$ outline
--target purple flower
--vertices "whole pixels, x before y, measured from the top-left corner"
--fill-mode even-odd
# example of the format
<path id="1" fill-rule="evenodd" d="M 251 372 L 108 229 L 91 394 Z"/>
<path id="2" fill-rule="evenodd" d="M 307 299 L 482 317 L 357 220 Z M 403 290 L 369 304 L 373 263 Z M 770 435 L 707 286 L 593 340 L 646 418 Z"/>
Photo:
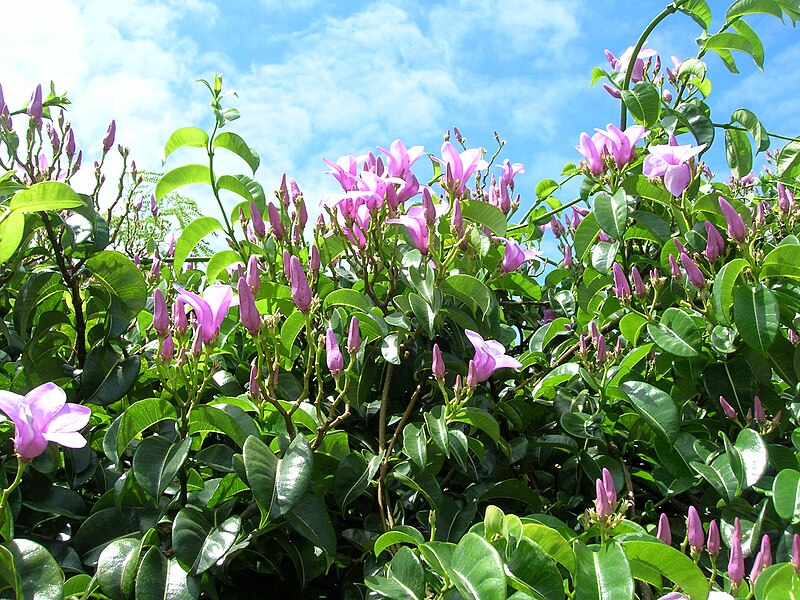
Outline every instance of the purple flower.
<path id="1" fill-rule="evenodd" d="M 247 331 L 253 335 L 257 334 L 261 325 L 261 317 L 255 305 L 254 299 L 250 288 L 245 278 L 239 276 L 238 285 L 240 320 Z"/>
<path id="2" fill-rule="evenodd" d="M 480 170 L 488 167 L 488 163 L 482 158 L 483 152 L 481 148 L 468 149 L 460 153 L 451 142 L 447 141 L 442 144 L 441 152 L 442 158 L 432 158 L 443 166 L 444 174 L 444 183 L 442 187 L 446 190 L 458 196 L 463 195 L 466 189 L 466 184 L 476 169 Z"/>
<path id="3" fill-rule="evenodd" d="M 575 148 L 585 157 L 585 163 L 590 173 L 597 175 L 604 171 L 604 166 L 600 154 L 600 148 L 586 132 L 581 133 L 579 145 Z"/>
<path id="4" fill-rule="evenodd" d="M 595 130 L 600 137 L 595 140 L 595 136 L 592 139 L 599 153 L 608 155 L 612 157 L 617 167 L 621 167 L 628 163 L 633 157 L 635 150 L 635 144 L 649 133 L 642 125 L 634 125 L 627 128 L 624 132 L 612 124 L 608 124 L 606 130 L 595 129 Z M 597 146 L 598 142 L 602 145 Z"/>
<path id="5" fill-rule="evenodd" d="M 413 245 L 425 255 L 429 249 L 429 232 L 424 208 L 418 204 L 409 208 L 407 213 L 396 218 L 386 220 L 386 223 L 393 224 L 400 224 L 406 226 L 412 240 Z"/>
<path id="6" fill-rule="evenodd" d="M 361 340 L 359 326 L 359 320 L 354 314 L 351 319 L 348 331 L 347 345 L 346 347 L 349 354 L 355 354 L 358 350 L 361 344 Z"/>
<path id="7" fill-rule="evenodd" d="M 257 364 L 252 364 L 249 376 L 249 381 L 248 390 L 250 395 L 253 400 L 258 400 L 260 396 L 259 375 L 259 370 Z"/>
<path id="8" fill-rule="evenodd" d="M 712 520 L 709 526 L 707 541 L 707 551 L 710 556 L 714 558 L 718 555 L 721 547 L 721 542 L 719 529 L 716 520 Z"/>
<path id="9" fill-rule="evenodd" d="M 507 273 L 514 271 L 527 261 L 537 259 L 540 253 L 536 251 L 527 249 L 522 249 L 513 239 L 505 239 L 506 244 L 501 268 L 503 273 Z"/>
<path id="10" fill-rule="evenodd" d="M 614 283 L 613 287 L 615 295 L 621 300 L 625 300 L 631 296 L 631 289 L 626 277 L 621 266 L 618 262 L 614 262 L 612 269 Z"/>
<path id="11" fill-rule="evenodd" d="M 650 146 L 648 156 L 644 159 L 643 172 L 647 177 L 662 178 L 666 188 L 674 197 L 679 197 L 691 182 L 692 176 L 691 170 L 687 162 L 705 149 L 706 143 L 696 147 L 689 145 L 680 146 L 671 144 Z"/>
<path id="12" fill-rule="evenodd" d="M 791 558 L 791 563 L 797 572 L 800 572 L 800 534 L 794 534 L 792 543 Z"/>
<path id="13" fill-rule="evenodd" d="M 113 145 L 115 140 L 116 128 L 116 124 L 113 118 L 109 125 L 105 136 L 104 136 L 102 144 L 104 153 L 108 151 Z"/>
<path id="14" fill-rule="evenodd" d="M 51 381 L 33 389 L 23 396 L 4 390 L 0 391 L 0 410 L 14 423 L 14 441 L 15 451 L 23 461 L 29 461 L 45 451 L 48 442 L 53 442 L 69 448 L 80 448 L 85 446 L 87 441 L 79 431 L 87 425 L 92 411 L 86 406 L 66 402 L 66 393 Z"/>
<path id="15" fill-rule="evenodd" d="M 682 252 L 680 256 L 681 263 L 683 266 L 690 284 L 699 289 L 702 289 L 706 284 L 706 280 L 699 268 L 685 252 Z"/>
<path id="16" fill-rule="evenodd" d="M 721 209 L 725 218 L 729 235 L 732 239 L 738 242 L 743 242 L 746 234 L 746 228 L 742 217 L 723 196 L 719 196 L 718 201 Z"/>
<path id="17" fill-rule="evenodd" d="M 414 146 L 407 150 L 402 141 L 398 139 L 392 142 L 389 150 L 379 147 L 377 149 L 388 157 L 388 162 L 387 169 L 390 176 L 395 177 L 403 177 L 418 158 L 424 153 L 424 146 Z"/>
<path id="18" fill-rule="evenodd" d="M 266 227 L 261 213 L 255 203 L 251 201 L 250 206 L 250 211 L 253 229 L 254 233 L 259 238 L 263 238 L 266 234 Z"/>
<path id="19" fill-rule="evenodd" d="M 657 600 L 690 600 L 685 595 L 677 591 L 673 591 L 666 594 L 658 598 Z"/>
<path id="20" fill-rule="evenodd" d="M 617 72 L 626 73 L 630 64 L 633 54 L 634 47 L 630 46 L 626 50 L 619 58 L 615 57 L 609 50 L 605 50 L 606 57 L 612 69 Z M 631 77 L 631 82 L 636 83 L 642 80 L 644 76 L 644 60 L 657 54 L 656 50 L 649 48 L 641 48 L 634 62 Z"/>
<path id="21" fill-rule="evenodd" d="M 741 583 L 744 577 L 745 571 L 745 567 L 742 552 L 741 540 L 735 537 L 731 541 L 731 545 L 730 556 L 728 566 L 728 577 L 733 587 L 738 587 Z"/>
<path id="22" fill-rule="evenodd" d="M 710 221 L 705 221 L 704 225 L 707 233 L 707 244 L 705 254 L 710 263 L 714 263 L 724 250 L 725 248 L 725 244 L 723 239 L 716 227 Z"/>
<path id="23" fill-rule="evenodd" d="M 773 559 L 771 549 L 771 545 L 769 537 L 766 533 L 762 537 L 760 548 L 760 553 L 762 557 L 764 569 L 773 565 Z"/>
<path id="24" fill-rule="evenodd" d="M 246 279 L 248 286 L 253 294 L 257 294 L 260 288 L 261 282 L 258 266 L 258 261 L 256 255 L 251 255 L 248 260 L 245 279 Z"/>
<path id="25" fill-rule="evenodd" d="M 670 254 L 669 259 L 670 269 L 672 277 L 677 280 L 682 280 L 682 275 L 674 254 Z"/>
<path id="26" fill-rule="evenodd" d="M 596 342 L 596 360 L 599 365 L 605 364 L 607 357 L 607 347 L 606 342 L 603 336 L 599 336 Z"/>
<path id="27" fill-rule="evenodd" d="M 274 204 L 270 202 L 267 206 L 268 216 L 272 230 L 277 240 L 283 240 L 284 234 L 280 216 Z"/>
<path id="28" fill-rule="evenodd" d="M 164 295 L 160 288 L 156 288 L 153 293 L 154 308 L 153 309 L 153 328 L 160 337 L 168 333 L 169 327 L 169 320 L 168 311 Z"/>
<path id="29" fill-rule="evenodd" d="M 719 396 L 719 401 L 724 414 L 727 418 L 731 420 L 736 420 L 737 416 L 735 409 L 729 404 L 723 396 Z"/>
<path id="30" fill-rule="evenodd" d="M 791 189 L 784 186 L 781 182 L 777 182 L 778 204 L 781 212 L 785 214 L 789 212 L 794 205 L 795 202 L 793 194 Z"/>
<path id="31" fill-rule="evenodd" d="M 689 506 L 688 515 L 687 535 L 690 546 L 695 553 L 703 548 L 705 536 L 699 514 L 694 506 Z"/>
<path id="32" fill-rule="evenodd" d="M 441 352 L 439 348 L 438 344 L 434 344 L 432 354 L 432 372 L 434 376 L 437 380 L 441 382 L 444 378 L 445 370 L 445 366 Z"/>
<path id="33" fill-rule="evenodd" d="M 319 251 L 316 245 L 312 245 L 310 250 L 309 257 L 309 266 L 310 270 L 314 273 L 318 273 L 321 265 Z"/>
<path id="34" fill-rule="evenodd" d="M 304 272 L 299 260 L 294 254 L 289 259 L 289 277 L 292 299 L 299 310 L 304 313 L 307 313 L 310 307 L 312 299 L 312 293 Z"/>
<path id="35" fill-rule="evenodd" d="M 605 487 L 606 492 L 609 502 L 612 506 L 616 503 L 617 499 L 616 486 L 612 476 L 609 470 L 605 466 L 602 470 L 602 480 Z"/>
<path id="36" fill-rule="evenodd" d="M 149 204 L 151 213 L 154 218 L 158 216 L 159 212 L 159 210 L 156 199 L 154 194 L 151 194 L 150 200 Z"/>
<path id="37" fill-rule="evenodd" d="M 41 122 L 43 112 L 42 91 L 41 83 L 39 84 L 34 91 L 26 111 L 29 116 L 32 117 L 37 124 Z"/>
<path id="38" fill-rule="evenodd" d="M 505 158 L 503 165 L 496 167 L 502 169 L 500 180 L 500 185 L 509 187 L 513 192 L 514 186 L 514 179 L 516 175 L 525 173 L 524 166 L 522 163 L 515 163 L 511 164 L 509 160 Z"/>
<path id="39" fill-rule="evenodd" d="M 232 301 L 233 293 L 232 289 L 227 285 L 216 284 L 207 287 L 201 296 L 182 288 L 178 288 L 179 292 L 178 296 L 194 309 L 202 341 L 206 344 L 210 342 L 219 331 L 221 324 L 225 317 Z"/>
<path id="40" fill-rule="evenodd" d="M 607 491 L 602 479 L 596 479 L 596 489 L 595 510 L 597 514 L 601 519 L 605 519 L 612 514 L 612 504 L 608 498 Z"/>
<path id="41" fill-rule="evenodd" d="M 668 545 L 672 545 L 672 540 L 670 526 L 669 521 L 665 513 L 661 513 L 658 523 L 658 527 L 656 536 L 659 540 Z"/>
<path id="42" fill-rule="evenodd" d="M 342 372 L 344 363 L 342 354 L 339 347 L 334 331 L 330 328 L 328 328 L 326 334 L 326 357 L 327 365 L 332 374 L 336 377 Z"/>
<path id="43" fill-rule="evenodd" d="M 520 369 L 522 365 L 519 361 L 505 354 L 505 349 L 501 343 L 495 340 L 485 340 L 476 332 L 469 330 L 465 330 L 465 334 L 475 349 L 475 355 L 473 361 L 475 364 L 475 372 L 476 384 L 485 381 L 497 370 L 504 368 Z"/>
<path id="44" fill-rule="evenodd" d="M 65 152 L 68 158 L 72 158 L 74 156 L 76 148 L 74 133 L 72 127 L 66 132 L 65 147 Z"/>
<path id="45" fill-rule="evenodd" d="M 454 201 L 451 218 L 451 230 L 457 237 L 461 238 L 464 234 L 464 226 L 462 213 L 460 199 L 455 199 Z"/>

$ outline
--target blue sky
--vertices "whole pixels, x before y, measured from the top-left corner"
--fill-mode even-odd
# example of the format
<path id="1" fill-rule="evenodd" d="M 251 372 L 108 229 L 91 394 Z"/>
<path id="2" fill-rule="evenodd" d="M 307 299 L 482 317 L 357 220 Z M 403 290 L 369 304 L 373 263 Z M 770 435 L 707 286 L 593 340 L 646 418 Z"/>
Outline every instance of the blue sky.
<path id="1" fill-rule="evenodd" d="M 606 66 L 604 47 L 620 55 L 667 1 L 561 0 L 448 0 L 440 2 L 344 2 L 256 0 L 126 0 L 114 3 L 103 0 L 5 0 L 6 21 L 26 24 L 4 34 L 5 53 L 16 57 L 0 71 L 0 81 L 10 102 L 25 102 L 36 83 L 54 79 L 58 90 L 68 90 L 74 104 L 70 112 L 80 146 L 98 148 L 109 119 L 117 119 L 117 140 L 129 146 L 139 166 L 159 170 L 162 148 L 171 131 L 183 125 L 210 125 L 207 91 L 193 80 L 223 72 L 226 86 L 240 95 L 230 101 L 244 116 L 232 126 L 261 154 L 262 166 L 256 177 L 270 190 L 284 171 L 297 180 L 311 202 L 336 187 L 320 158 L 367 152 L 398 138 L 438 154 L 444 131 L 456 124 L 471 144 L 493 149 L 493 130 L 508 142 L 503 156 L 525 164 L 526 174 L 517 180 L 524 200 L 541 178 L 557 178 L 563 164 L 580 159 L 574 148 L 580 133 L 619 119 L 618 104 L 599 87 L 589 88 L 591 67 Z M 730 76 L 716 57 L 708 57 L 715 121 L 726 121 L 734 108 L 751 108 L 772 132 L 800 133 L 800 111 L 796 110 L 800 84 L 800 34 L 789 25 L 767 16 L 749 19 L 764 42 L 767 60 L 762 73 L 746 55 L 736 55 L 742 75 Z M 687 57 L 696 54 L 699 27 L 687 17 L 675 14 L 652 34 L 649 41 L 669 66 L 669 56 Z M 718 27 L 728 2 L 710 1 Z M 175 154 L 168 167 L 193 158 Z M 718 157 L 713 170 L 725 170 Z"/>

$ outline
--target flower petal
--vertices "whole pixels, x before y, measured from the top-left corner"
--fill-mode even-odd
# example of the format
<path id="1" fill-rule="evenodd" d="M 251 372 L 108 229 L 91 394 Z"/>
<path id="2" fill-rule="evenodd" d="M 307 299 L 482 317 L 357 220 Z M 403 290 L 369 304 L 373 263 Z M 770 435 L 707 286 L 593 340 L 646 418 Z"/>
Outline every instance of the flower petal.
<path id="1" fill-rule="evenodd" d="M 16 424 L 16 423 L 19 418 L 19 411 L 24 399 L 21 395 L 8 391 L 2 390 L 4 391 L 0 391 L 0 411 Z"/>
<path id="2" fill-rule="evenodd" d="M 33 389 L 26 394 L 24 400 L 28 406 L 32 417 L 40 429 L 44 430 L 48 423 L 65 407 L 66 401 L 66 394 L 63 389 L 51 382 L 48 382 Z"/>

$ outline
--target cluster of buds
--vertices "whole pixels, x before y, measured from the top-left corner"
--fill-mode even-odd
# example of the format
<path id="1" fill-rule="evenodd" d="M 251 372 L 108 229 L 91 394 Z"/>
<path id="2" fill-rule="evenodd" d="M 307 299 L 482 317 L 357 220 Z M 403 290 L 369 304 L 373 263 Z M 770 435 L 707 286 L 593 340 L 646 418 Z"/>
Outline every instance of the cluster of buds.
<path id="1" fill-rule="evenodd" d="M 613 287 L 615 295 L 622 301 L 625 301 L 633 296 L 640 298 L 646 296 L 646 288 L 643 280 L 637 268 L 633 266 L 630 273 L 630 278 L 633 283 L 633 290 L 625 275 L 621 265 L 616 261 L 612 268 L 613 281 L 614 281 Z"/>
<path id="2" fill-rule="evenodd" d="M 622 520 L 629 505 L 627 500 L 618 501 L 616 485 L 610 471 L 603 467 L 601 475 L 595 482 L 595 494 L 594 507 L 586 510 L 584 517 L 587 523 L 600 525 L 601 529 L 612 529 Z"/>

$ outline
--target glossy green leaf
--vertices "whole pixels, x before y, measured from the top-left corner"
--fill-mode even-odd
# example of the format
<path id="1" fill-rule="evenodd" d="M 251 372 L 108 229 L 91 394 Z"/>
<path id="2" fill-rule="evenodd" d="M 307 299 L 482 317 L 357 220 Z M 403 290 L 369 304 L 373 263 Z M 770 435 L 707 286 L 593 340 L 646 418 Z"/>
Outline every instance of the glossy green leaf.
<path id="1" fill-rule="evenodd" d="M 766 356 L 776 337 L 780 323 L 780 308 L 777 300 L 769 288 L 762 285 L 753 288 L 748 285 L 738 286 L 734 294 L 734 318 L 739 334 L 748 345 Z"/>
<path id="2" fill-rule="evenodd" d="M 461 205 L 463 218 L 488 228 L 495 236 L 502 237 L 506 237 L 507 219 L 504 213 L 498 208 L 486 202 L 475 200 L 471 201 L 462 201 Z"/>
<path id="3" fill-rule="evenodd" d="M 750 141 L 745 132 L 737 129 L 727 129 L 725 132 L 725 152 L 727 163 L 735 177 L 740 178 L 746 175 L 752 170 L 753 162 L 753 155 Z"/>
<path id="4" fill-rule="evenodd" d="M 125 410 L 121 418 L 117 438 L 116 447 L 118 455 L 122 455 L 130 442 L 137 436 L 157 423 L 166 420 L 177 421 L 177 414 L 175 409 L 169 401 L 159 398 L 150 398 L 135 402 Z"/>
<path id="5" fill-rule="evenodd" d="M 185 228 L 176 242 L 174 256 L 173 268 L 176 273 L 180 271 L 186 259 L 197 245 L 201 241 L 207 236 L 212 233 L 223 229 L 219 221 L 213 217 L 204 216 L 196 219 Z"/>
<path id="6" fill-rule="evenodd" d="M 110 344 L 102 344 L 96 346 L 88 353 L 81 377 L 81 387 L 87 403 L 91 403 L 106 406 L 120 400 L 128 393 L 135 383 L 140 372 L 141 357 L 137 355 L 121 358 Z"/>
<path id="7" fill-rule="evenodd" d="M 197 507 L 187 506 L 179 511 L 174 519 L 172 533 L 172 545 L 175 557 L 180 565 L 186 572 L 190 572 L 200 556 L 205 540 L 212 528 L 211 524 Z"/>
<path id="8" fill-rule="evenodd" d="M 713 123 L 708 115 L 694 102 L 688 101 L 682 103 L 675 108 L 673 113 L 690 131 L 697 141 L 698 145 L 706 144 L 706 149 L 710 147 L 713 143 L 715 135 L 715 129 Z M 670 202 L 672 198 L 670 194 Z"/>
<path id="9" fill-rule="evenodd" d="M 547 600 L 561 600 L 564 596 L 564 586 L 562 577 L 555 562 L 535 543 L 528 538 L 522 538 L 512 554 L 507 564 L 508 572 L 508 583 L 515 589 L 523 593 L 529 594 L 536 598 L 543 598 Z"/>
<path id="10" fill-rule="evenodd" d="M 691 462 L 689 466 L 702 476 L 719 494 L 724 501 L 729 505 L 733 503 L 739 488 L 739 483 L 730 462 L 730 458 L 726 453 L 717 457 L 710 465 L 698 462 Z"/>
<path id="11" fill-rule="evenodd" d="M 276 494 L 276 482 L 279 459 L 257 436 L 251 436 L 246 439 L 243 448 L 243 460 L 246 471 L 247 480 L 261 513 L 260 527 L 264 527 L 270 517 Z"/>
<path id="12" fill-rule="evenodd" d="M 209 283 L 213 283 L 218 279 L 220 274 L 227 268 L 237 263 L 241 263 L 242 260 L 238 253 L 231 250 L 222 250 L 212 255 L 206 266 L 206 278 Z"/>
<path id="13" fill-rule="evenodd" d="M 442 283 L 442 292 L 450 296 L 457 298 L 469 306 L 474 310 L 475 307 L 479 308 L 484 316 L 487 314 L 494 302 L 494 297 L 492 291 L 484 284 L 476 278 L 470 275 L 464 274 L 455 274 L 447 277 Z"/>
<path id="14" fill-rule="evenodd" d="M 547 554 L 566 568 L 571 573 L 575 572 L 576 563 L 575 554 L 569 542 L 555 529 L 545 524 L 536 522 L 527 522 L 523 524 L 523 534 L 534 542 Z"/>
<path id="15" fill-rule="evenodd" d="M 640 381 L 630 381 L 620 384 L 619 388 L 630 400 L 633 407 L 654 431 L 669 442 L 674 442 L 680 432 L 680 416 L 676 405 L 672 398 L 665 392 L 648 383 Z"/>
<path id="16" fill-rule="evenodd" d="M 467 533 L 458 543 L 452 558 L 451 569 L 452 580 L 462 597 L 466 600 L 504 600 L 506 596 L 506 581 L 502 559 L 495 548 L 483 538 L 474 533 Z"/>
<path id="17" fill-rule="evenodd" d="M 773 495 L 772 499 L 776 513 L 784 520 L 794 524 L 800 523 L 800 472 L 793 469 L 782 469 L 774 479 L 772 491 Z"/>
<path id="18" fill-rule="evenodd" d="M 259 436 L 259 431 L 252 417 L 239 407 L 231 404 L 216 403 L 218 404 L 202 404 L 193 406 L 189 414 L 189 436 L 199 433 L 214 432 L 224 434 L 241 448 L 248 436 Z"/>
<path id="19" fill-rule="evenodd" d="M 6 218 L 0 220 L 0 263 L 5 262 L 12 258 L 21 244 L 24 237 L 25 229 L 25 214 L 21 211 L 16 211 L 7 214 Z"/>
<path id="20" fill-rule="evenodd" d="M 379 556 L 382 552 L 391 546 L 404 543 L 420 546 L 426 541 L 423 536 L 416 528 L 406 525 L 395 525 L 392 529 L 381 535 L 375 542 L 373 549 L 375 556 Z"/>
<path id="21" fill-rule="evenodd" d="M 778 156 L 777 163 L 777 170 L 779 174 L 786 178 L 795 178 L 800 172 L 800 141 L 795 140 L 788 143 L 782 148 Z"/>
<path id="22" fill-rule="evenodd" d="M 190 576 L 180 565 L 175 558 L 167 559 L 158 547 L 151 547 L 144 556 L 136 577 L 135 594 L 136 600 L 195 600 L 199 597 L 200 589 L 199 581 L 194 577 Z"/>
<path id="23" fill-rule="evenodd" d="M 768 149 L 770 145 L 770 139 L 767 131 L 754 113 L 746 109 L 738 109 L 733 112 L 731 116 L 731 122 L 740 124 L 745 127 L 753 138 L 757 148 L 756 152 L 762 152 Z"/>
<path id="24" fill-rule="evenodd" d="M 424 469 L 427 461 L 427 437 L 423 428 L 413 423 L 408 423 L 403 430 L 403 450 L 419 468 Z"/>
<path id="25" fill-rule="evenodd" d="M 305 329 L 307 319 L 305 314 L 298 310 L 291 313 L 282 324 L 280 332 L 280 340 L 284 353 L 288 356 L 292 355 L 292 348 L 298 335 Z"/>
<path id="26" fill-rule="evenodd" d="M 206 148 L 208 141 L 208 136 L 206 132 L 196 127 L 185 127 L 178 129 L 172 133 L 165 146 L 164 155 L 165 160 L 174 150 L 183 147 L 199 147 Z"/>
<path id="27" fill-rule="evenodd" d="M 703 373 L 703 381 L 708 397 L 718 402 L 719 396 L 723 396 L 737 411 L 741 415 L 746 414 L 746 408 L 756 393 L 756 384 L 752 368 L 745 359 L 737 355 L 726 362 L 714 363 L 708 366 Z"/>
<path id="28" fill-rule="evenodd" d="M 749 42 L 752 48 L 751 56 L 759 69 L 763 70 L 765 54 L 762 41 L 752 27 L 744 19 L 738 19 L 732 23 L 733 29 L 741 36 Z"/>
<path id="29" fill-rule="evenodd" d="M 53 557 L 41 544 L 25 539 L 15 539 L 2 543 L 3 551 L 0 560 L 7 559 L 10 554 L 15 575 L 19 577 L 19 598 L 42 600 L 63 600 L 64 574 Z"/>
<path id="30" fill-rule="evenodd" d="M 711 299 L 715 317 L 724 324 L 731 324 L 731 310 L 733 306 L 734 294 L 740 276 L 744 269 L 748 267 L 748 263 L 744 259 L 736 258 L 725 264 L 719 271 L 715 277 L 712 288 Z"/>
<path id="31" fill-rule="evenodd" d="M 417 600 L 425 596 L 425 574 L 419 559 L 408 547 L 401 547 L 388 566 L 386 577 L 374 576 L 365 577 L 365 583 L 370 589 L 379 593 L 388 598 L 411 600 Z"/>
<path id="32" fill-rule="evenodd" d="M 381 459 L 380 455 L 373 456 L 369 462 L 361 455 L 357 453 L 350 453 L 342 460 L 334 473 L 333 484 L 334 498 L 344 513 L 346 508 L 369 488 L 370 484 L 380 465 Z"/>
<path id="33" fill-rule="evenodd" d="M 104 594 L 112 598 L 128 599 L 132 596 L 139 563 L 141 543 L 138 539 L 124 538 L 112 541 L 100 555 L 97 566 L 97 582 Z"/>
<path id="34" fill-rule="evenodd" d="M 658 89 L 653 85 L 647 82 L 640 82 L 635 85 L 632 90 L 621 90 L 622 100 L 626 107 L 632 114 L 636 122 L 648 126 L 654 124 L 657 120 L 659 116 L 661 104 L 661 98 Z"/>
<path id="35" fill-rule="evenodd" d="M 85 265 L 92 273 L 93 278 L 101 284 L 108 292 L 122 300 L 134 314 L 138 312 L 144 308 L 148 295 L 148 290 L 141 271 L 128 257 L 114 250 L 104 250 L 90 256 Z"/>
<path id="36" fill-rule="evenodd" d="M 246 204 L 247 202 L 249 209 L 249 203 L 255 201 L 255 200 L 249 187 L 238 178 L 230 175 L 221 175 L 217 181 L 217 187 L 220 189 L 224 189 L 236 194 L 243 199 Z"/>
<path id="37" fill-rule="evenodd" d="M 787 277 L 793 279 L 800 279 L 800 245 L 794 244 L 785 244 L 777 247 L 768 253 L 764 259 L 761 268 L 760 274 L 762 278 L 779 277 Z"/>
<path id="38" fill-rule="evenodd" d="M 768 574 L 763 570 L 756 581 L 756 600 L 800 600 L 800 578 L 792 564 L 779 564 L 774 566 L 775 570 Z"/>
<path id="39" fill-rule="evenodd" d="M 152 498 L 157 500 L 175 478 L 188 456 L 192 441 L 190 437 L 177 444 L 161 436 L 153 436 L 143 440 L 137 447 L 133 459 L 133 471 L 137 481 Z"/>
<path id="40" fill-rule="evenodd" d="M 573 246 L 575 257 L 579 262 L 583 262 L 587 254 L 595 244 L 599 236 L 600 228 L 594 213 L 589 213 L 581 222 L 575 232 Z"/>
<path id="41" fill-rule="evenodd" d="M 327 509 L 320 499 L 311 493 L 307 493 L 299 501 L 285 516 L 286 520 L 292 528 L 316 546 L 325 552 L 328 565 L 333 562 L 336 552 L 336 533 L 331 522 Z"/>
<path id="42" fill-rule="evenodd" d="M 429 412 L 424 413 L 424 417 L 428 433 L 434 443 L 446 456 L 450 457 L 450 450 L 447 433 L 448 429 L 443 408 L 442 406 L 436 406 Z"/>
<path id="43" fill-rule="evenodd" d="M 443 496 L 441 488 L 436 478 L 426 471 L 422 470 L 410 463 L 409 475 L 397 469 L 390 473 L 390 477 L 396 479 L 401 483 L 410 488 L 420 493 L 430 505 L 432 509 L 438 510 L 443 502 Z"/>
<path id="44" fill-rule="evenodd" d="M 196 164 L 191 164 L 178 167 L 164 174 L 158 182 L 155 189 L 155 193 L 156 201 L 160 201 L 169 193 L 183 186 L 197 184 L 211 184 L 211 177 L 208 165 Z"/>
<path id="45" fill-rule="evenodd" d="M 208 534 L 204 540 L 196 559 L 190 571 L 191 575 L 200 575 L 222 559 L 238 538 L 242 525 L 241 518 L 237 515 L 229 517 L 218 526 L 213 528 Z"/>
<path id="46" fill-rule="evenodd" d="M 464 407 L 451 417 L 452 421 L 470 424 L 484 432 L 496 443 L 500 440 L 500 428 L 496 419 L 485 410 L 471 407 Z"/>
<path id="47" fill-rule="evenodd" d="M 643 563 L 656 570 L 680 588 L 682 592 L 693 598 L 702 599 L 708 597 L 709 587 L 708 579 L 696 564 L 684 553 L 653 538 L 652 540 L 643 540 L 633 539 L 622 541 L 622 548 L 629 561 Z"/>
<path id="48" fill-rule="evenodd" d="M 213 144 L 213 149 L 224 148 L 236 154 L 248 164 L 254 175 L 260 164 L 260 159 L 257 153 L 250 148 L 242 137 L 235 133 L 231 132 L 224 132 L 217 135 Z"/>
<path id="49" fill-rule="evenodd" d="M 705 31 L 707 31 L 711 25 L 712 15 L 711 11 L 706 0 L 689 0 L 681 4 L 678 10 L 688 15 Z"/>
<path id="50" fill-rule="evenodd" d="M 662 312 L 660 324 L 648 323 L 647 328 L 649 334 L 655 343 L 663 350 L 676 356 L 692 358 L 699 355 L 699 350 L 702 344 L 701 332 L 692 317 L 679 308 L 671 307 Z"/>
<path id="51" fill-rule="evenodd" d="M 302 435 L 297 435 L 288 447 L 278 464 L 276 475 L 276 504 L 278 515 L 284 515 L 297 504 L 307 491 L 310 482 L 313 469 L 313 453 L 307 439 Z"/>
<path id="52" fill-rule="evenodd" d="M 344 288 L 333 291 L 325 297 L 323 304 L 323 310 L 327 311 L 332 306 L 347 306 L 369 313 L 374 307 L 372 301 L 364 294 L 355 290 Z"/>
<path id="53" fill-rule="evenodd" d="M 595 216 L 600 227 L 609 235 L 618 240 L 623 238 L 627 226 L 628 212 L 628 204 L 626 195 L 624 189 L 620 188 L 612 196 L 605 194 L 598 194 L 594 200 L 594 206 Z"/>
<path id="54" fill-rule="evenodd" d="M 573 547 L 576 557 L 576 572 L 574 580 L 576 600 L 633 600 L 634 584 L 630 565 L 621 546 L 613 541 L 609 541 L 600 546 L 588 547 L 581 542 L 575 542 Z"/>
<path id="55" fill-rule="evenodd" d="M 83 200 L 68 184 L 55 181 L 44 181 L 33 185 L 16 193 L 8 204 L 8 208 L 11 213 L 15 212 L 30 213 L 42 211 L 71 209 L 86 205 Z"/>
<path id="56" fill-rule="evenodd" d="M 750 14 L 767 14 L 782 19 L 782 12 L 779 4 L 773 0 L 737 0 L 730 5 L 726 13 L 726 20 L 731 21 L 736 18 Z"/>
<path id="57" fill-rule="evenodd" d="M 745 428 L 740 431 L 735 442 L 735 446 L 740 455 L 744 469 L 744 487 L 747 488 L 754 486 L 761 478 L 764 474 L 769 462 L 769 455 L 767 447 L 761 435 L 753 429 Z"/>

